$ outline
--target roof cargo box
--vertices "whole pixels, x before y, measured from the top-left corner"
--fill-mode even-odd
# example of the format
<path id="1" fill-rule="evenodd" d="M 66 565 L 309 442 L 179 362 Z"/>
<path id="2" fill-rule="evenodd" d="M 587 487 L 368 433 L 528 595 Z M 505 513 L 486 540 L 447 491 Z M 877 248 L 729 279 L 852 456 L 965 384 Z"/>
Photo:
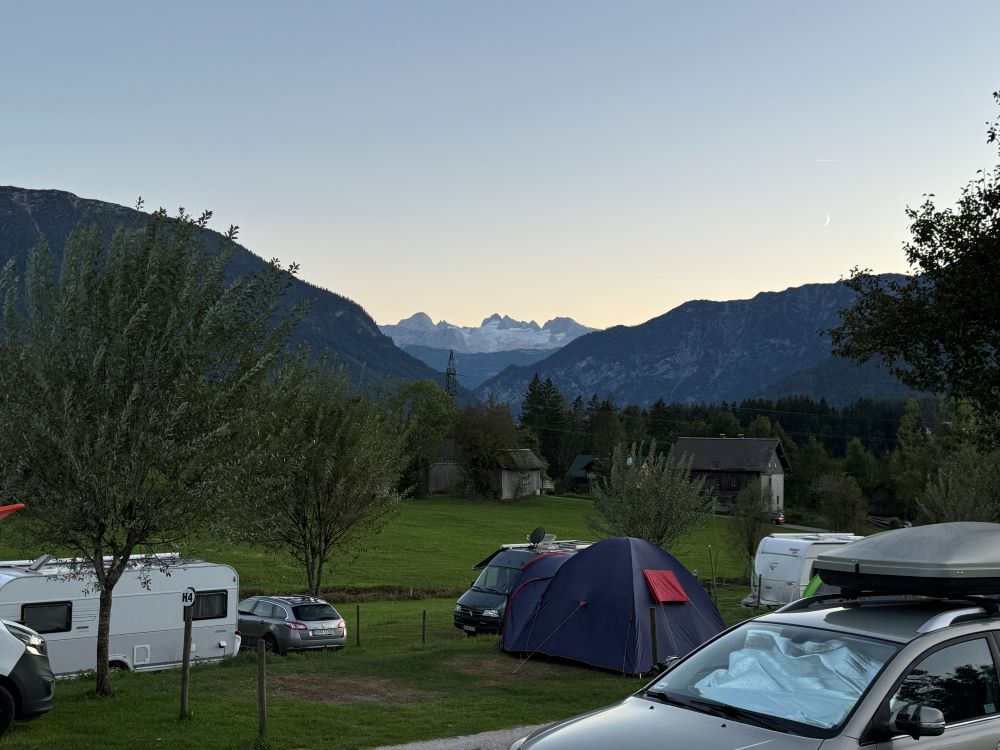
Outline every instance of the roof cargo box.
<path id="1" fill-rule="evenodd" d="M 814 565 L 824 583 L 848 589 L 943 597 L 992 594 L 1000 594 L 1000 523 L 957 522 L 906 528 L 879 533 L 819 556 Z"/>

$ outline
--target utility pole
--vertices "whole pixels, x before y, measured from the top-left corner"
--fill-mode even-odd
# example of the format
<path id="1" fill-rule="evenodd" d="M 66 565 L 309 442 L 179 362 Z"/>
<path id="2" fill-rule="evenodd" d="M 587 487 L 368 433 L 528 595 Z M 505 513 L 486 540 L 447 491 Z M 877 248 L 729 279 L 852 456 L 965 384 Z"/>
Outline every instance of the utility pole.
<path id="1" fill-rule="evenodd" d="M 445 392 L 454 399 L 457 397 L 458 389 L 457 373 L 455 365 L 454 351 L 450 349 L 448 365 L 445 374 Z"/>

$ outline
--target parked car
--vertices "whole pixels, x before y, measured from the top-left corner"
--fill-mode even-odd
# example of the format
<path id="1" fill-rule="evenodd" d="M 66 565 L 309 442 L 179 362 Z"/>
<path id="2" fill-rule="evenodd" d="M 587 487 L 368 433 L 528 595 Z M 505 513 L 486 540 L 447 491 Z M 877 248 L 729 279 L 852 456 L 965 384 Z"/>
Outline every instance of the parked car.
<path id="1" fill-rule="evenodd" d="M 866 747 L 881 750 L 994 750 L 1000 733 L 1000 567 L 1000 524 L 959 523 L 884 532 L 821 555 L 816 567 L 826 583 L 844 586 L 844 592 L 800 599 L 775 612 L 734 626 L 674 663 L 649 685 L 621 702 L 539 730 L 515 742 L 509 750 L 682 750 L 763 747 L 788 750 L 850 750 Z"/>
<path id="2" fill-rule="evenodd" d="M 0 735 L 4 734 L 14 719 L 30 719 L 40 716 L 50 710 L 54 693 L 55 679 L 49 664 L 46 642 L 37 632 L 20 624 L 6 620 L 0 620 Z"/>
<path id="3" fill-rule="evenodd" d="M 784 524 L 785 520 L 785 516 L 782 510 L 775 510 L 770 513 L 769 519 L 770 523 L 777 525 Z"/>
<path id="4" fill-rule="evenodd" d="M 323 599 L 307 596 L 251 596 L 238 604 L 239 630 L 245 642 L 255 646 L 258 640 L 262 640 L 268 650 L 281 654 L 296 650 L 344 647 L 347 641 L 347 630 L 345 621 L 336 609 Z"/>
<path id="5" fill-rule="evenodd" d="M 760 746 L 807 750 L 840 750 L 862 746 L 883 749 L 913 747 L 923 750 L 994 748 L 1000 735 L 1000 689 L 995 640 L 1000 634 L 1000 620 L 995 609 L 971 606 L 969 601 L 905 601 L 890 596 L 859 602 L 803 600 L 729 630 L 670 667 L 662 676 L 626 700 L 538 731 L 513 744 L 510 750 L 601 750 L 612 746 L 628 750 L 703 750 Z M 907 736 L 923 739 L 912 746 Z"/>

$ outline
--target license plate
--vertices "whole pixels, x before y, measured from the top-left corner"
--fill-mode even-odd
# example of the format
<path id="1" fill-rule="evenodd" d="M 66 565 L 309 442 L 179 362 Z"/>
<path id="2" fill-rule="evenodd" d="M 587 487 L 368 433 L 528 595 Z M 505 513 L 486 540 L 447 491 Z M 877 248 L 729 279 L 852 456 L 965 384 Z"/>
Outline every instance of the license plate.
<path id="1" fill-rule="evenodd" d="M 311 631 L 313 635 L 321 636 L 326 635 L 332 635 L 334 631 L 331 629 L 318 629 Z"/>
<path id="2" fill-rule="evenodd" d="M 470 632 L 476 632 L 476 627 L 471 625 L 463 625 L 463 630 Z"/>

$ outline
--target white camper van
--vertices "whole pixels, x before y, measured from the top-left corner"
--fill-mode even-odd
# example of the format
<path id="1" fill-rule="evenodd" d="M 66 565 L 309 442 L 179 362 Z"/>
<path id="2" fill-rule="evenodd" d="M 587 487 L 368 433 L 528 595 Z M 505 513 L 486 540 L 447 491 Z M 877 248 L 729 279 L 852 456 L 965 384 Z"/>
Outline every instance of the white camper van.
<path id="1" fill-rule="evenodd" d="M 240 642 L 237 627 L 238 575 L 230 566 L 195 560 L 183 560 L 175 553 L 157 554 L 155 563 L 147 556 L 133 555 L 134 565 L 124 573 L 114 590 L 111 619 L 109 660 L 112 665 L 137 671 L 161 669 L 182 663 L 183 622 L 182 592 L 191 587 L 196 593 L 193 605 L 192 660 L 216 660 L 237 654 Z M 18 622 L 44 635 L 52 670 L 58 677 L 96 668 L 99 595 L 92 579 L 72 578 L 68 560 L 54 560 L 46 556 L 34 561 L 0 561 L 0 618 Z"/>
<path id="2" fill-rule="evenodd" d="M 775 533 L 763 538 L 758 546 L 754 562 L 754 581 L 755 589 L 745 601 L 763 606 L 781 606 L 800 598 L 815 573 L 814 564 L 818 556 L 865 537 L 847 533 Z"/>

